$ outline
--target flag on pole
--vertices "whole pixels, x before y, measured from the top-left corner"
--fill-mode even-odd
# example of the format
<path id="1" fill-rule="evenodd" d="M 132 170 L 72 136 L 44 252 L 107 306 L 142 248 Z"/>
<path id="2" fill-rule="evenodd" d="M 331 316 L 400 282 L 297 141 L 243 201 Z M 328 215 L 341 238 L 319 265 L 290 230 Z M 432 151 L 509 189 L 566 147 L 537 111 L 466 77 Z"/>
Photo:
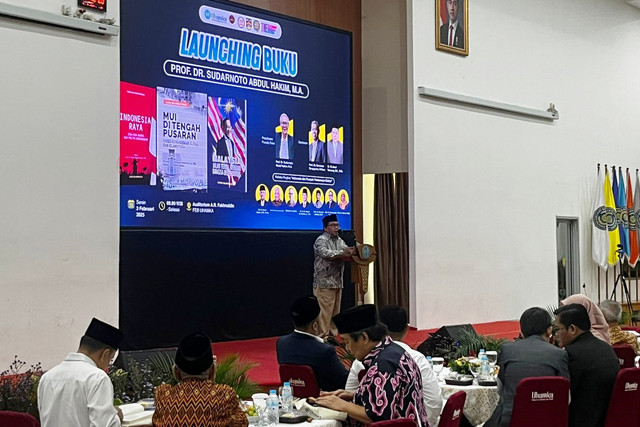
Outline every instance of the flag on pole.
<path id="1" fill-rule="evenodd" d="M 607 222 L 608 223 L 609 245 L 608 259 L 609 265 L 614 265 L 618 262 L 617 252 L 616 252 L 620 243 L 620 237 L 617 229 L 616 210 L 615 200 L 613 194 L 612 187 L 607 168 L 605 167 L 605 179 L 604 188 L 605 204 L 611 216 Z M 615 170 L 613 174 L 615 178 Z"/>
<path id="2" fill-rule="evenodd" d="M 611 217 L 611 213 L 607 217 L 607 209 L 604 198 L 604 177 L 598 167 L 597 181 L 593 198 L 592 213 L 592 257 L 595 263 L 605 270 L 608 268 L 609 242 L 609 236 L 606 218 Z"/>
<path id="3" fill-rule="evenodd" d="M 628 168 L 626 172 L 627 178 L 627 203 L 628 227 L 630 252 L 629 261 L 630 266 L 634 267 L 638 260 L 639 256 L 639 252 L 637 232 L 637 218 L 635 210 L 631 180 Z"/>
<path id="4" fill-rule="evenodd" d="M 630 254 L 628 226 L 627 204 L 624 179 L 622 169 L 622 167 L 618 167 L 618 191 L 616 201 L 616 207 L 618 223 L 618 227 L 620 235 L 620 239 L 624 255 L 629 258 Z"/>
<path id="5" fill-rule="evenodd" d="M 638 222 L 640 219 L 640 178 L 638 175 L 638 169 L 636 169 L 636 181 L 635 185 L 634 198 L 633 211 L 635 215 L 636 223 L 636 233 L 637 241 L 639 252 L 638 260 L 640 261 L 640 223 Z"/>

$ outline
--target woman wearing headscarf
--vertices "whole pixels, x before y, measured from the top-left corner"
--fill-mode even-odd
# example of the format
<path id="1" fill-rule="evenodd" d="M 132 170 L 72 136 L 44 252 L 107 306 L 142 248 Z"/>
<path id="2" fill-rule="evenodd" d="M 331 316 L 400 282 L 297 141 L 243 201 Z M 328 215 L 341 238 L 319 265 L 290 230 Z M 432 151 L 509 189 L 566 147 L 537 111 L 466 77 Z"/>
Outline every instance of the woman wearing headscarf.
<path id="1" fill-rule="evenodd" d="M 610 344 L 609 326 L 603 314 L 596 304 L 587 297 L 581 294 L 576 294 L 568 297 L 560 302 L 560 306 L 577 303 L 584 306 L 587 310 L 591 324 L 591 331 L 594 336 Z"/>

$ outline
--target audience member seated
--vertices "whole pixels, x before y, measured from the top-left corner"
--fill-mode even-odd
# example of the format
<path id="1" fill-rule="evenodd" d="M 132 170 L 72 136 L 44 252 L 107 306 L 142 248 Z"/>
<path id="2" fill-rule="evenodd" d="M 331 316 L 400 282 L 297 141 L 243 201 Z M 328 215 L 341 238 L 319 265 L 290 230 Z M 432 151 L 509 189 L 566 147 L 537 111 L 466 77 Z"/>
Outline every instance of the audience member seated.
<path id="1" fill-rule="evenodd" d="M 611 345 L 628 345 L 632 347 L 637 354 L 639 352 L 639 348 L 637 338 L 633 333 L 622 331 L 619 325 L 622 314 L 622 307 L 618 302 L 611 300 L 606 300 L 601 302 L 599 306 L 609 326 L 609 330 Z"/>
<path id="2" fill-rule="evenodd" d="M 569 362 L 571 400 L 569 408 L 569 427 L 599 427 L 604 425 L 608 406 L 610 398 L 619 368 L 618 358 L 610 345 L 595 337 L 590 330 L 591 326 L 587 310 L 582 304 L 568 304 L 560 307 L 555 311 L 556 317 L 557 336 L 561 347 L 564 347 L 568 354 Z"/>
<path id="3" fill-rule="evenodd" d="M 568 357 L 567 352 L 552 345 L 548 341 L 552 334 L 553 327 L 551 317 L 547 311 L 541 308 L 534 307 L 526 310 L 520 318 L 520 326 L 523 339 L 512 342 L 504 343 L 498 356 L 499 373 L 498 375 L 500 399 L 498 405 L 490 419 L 483 425 L 487 427 L 508 427 L 510 424 L 516 388 L 521 379 L 529 377 L 546 376 L 562 376 L 569 379 Z"/>
<path id="4" fill-rule="evenodd" d="M 366 373 L 355 392 L 340 390 L 322 393 L 317 400 L 318 404 L 329 408 L 347 413 L 353 425 L 362 425 L 374 422 L 402 418 L 413 418 L 419 426 L 428 426 L 426 409 L 422 397 L 422 382 L 419 367 L 407 352 L 387 335 L 386 326 L 378 321 L 375 305 L 367 304 L 351 308 L 333 317 L 334 322 L 349 351 L 365 365 Z"/>
<path id="5" fill-rule="evenodd" d="M 153 426 L 158 427 L 180 427 L 187 426 L 210 427 L 245 427 L 249 424 L 247 417 L 241 408 L 236 392 L 227 385 L 215 384 L 215 365 L 210 340 L 206 335 L 199 333 L 192 333 L 183 338 L 178 347 L 175 358 L 174 374 L 180 383 L 174 386 L 167 384 L 158 386 L 155 391 L 155 411 L 153 417 Z"/>
<path id="6" fill-rule="evenodd" d="M 579 294 L 574 294 L 561 301 L 559 305 L 578 304 L 584 306 L 588 313 L 590 321 L 592 334 L 596 337 L 610 344 L 609 327 L 604 316 L 598 306 L 586 296 Z"/>
<path id="7" fill-rule="evenodd" d="M 122 414 L 119 408 L 114 407 L 114 392 L 112 384 L 106 372 L 111 361 L 115 356 L 123 336 L 119 329 L 94 318 L 82 338 L 77 352 L 69 354 L 63 362 L 47 372 L 41 377 L 37 391 L 38 407 L 42 427 L 83 426 L 120 427 L 122 418 Z"/>
<path id="8" fill-rule="evenodd" d="M 379 312 L 379 321 L 387 326 L 388 333 L 392 340 L 406 351 L 417 364 L 420 370 L 422 382 L 422 391 L 427 413 L 429 424 L 433 426 L 437 425 L 438 418 L 442 409 L 443 402 L 437 377 L 423 354 L 413 349 L 403 341 L 408 331 L 409 326 L 407 313 L 405 309 L 396 305 L 391 305 L 380 308 Z M 364 369 L 364 365 L 356 359 L 353 363 L 347 379 L 345 390 L 350 391 L 355 391 L 359 384 L 358 375 Z"/>
<path id="9" fill-rule="evenodd" d="M 347 377 L 348 371 L 340 361 L 333 346 L 324 342 L 318 335 L 321 331 L 319 324 L 320 307 L 315 297 L 304 297 L 294 302 L 290 310 L 294 325 L 293 333 L 279 338 L 276 344 L 277 358 L 279 364 L 288 364 L 309 365 L 314 371 L 320 390 L 331 391 L 344 388 Z"/>

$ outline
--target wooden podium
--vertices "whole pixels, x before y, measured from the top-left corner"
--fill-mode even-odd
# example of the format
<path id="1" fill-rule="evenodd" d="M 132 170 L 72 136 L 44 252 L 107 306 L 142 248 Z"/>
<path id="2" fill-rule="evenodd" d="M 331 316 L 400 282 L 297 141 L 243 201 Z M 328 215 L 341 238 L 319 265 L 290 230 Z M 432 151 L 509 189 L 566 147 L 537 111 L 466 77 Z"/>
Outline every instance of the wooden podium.
<path id="1" fill-rule="evenodd" d="M 350 257 L 352 262 L 353 260 L 352 278 L 357 287 L 357 299 L 356 304 L 359 305 L 363 303 L 363 295 L 368 292 L 369 268 L 369 264 L 376 260 L 377 253 L 374 247 L 368 244 L 358 244 L 356 246 L 356 253 Z"/>

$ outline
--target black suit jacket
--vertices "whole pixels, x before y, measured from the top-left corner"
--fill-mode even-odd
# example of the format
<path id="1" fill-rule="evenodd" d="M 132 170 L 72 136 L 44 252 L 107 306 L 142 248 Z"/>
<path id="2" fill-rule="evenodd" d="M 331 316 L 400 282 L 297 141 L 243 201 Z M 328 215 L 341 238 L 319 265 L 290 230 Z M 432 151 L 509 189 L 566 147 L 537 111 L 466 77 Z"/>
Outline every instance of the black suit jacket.
<path id="1" fill-rule="evenodd" d="M 230 153 L 228 152 L 226 144 L 225 137 L 224 136 L 219 140 L 217 141 L 216 146 L 216 153 L 218 156 L 222 156 L 229 157 Z M 234 147 L 233 141 L 231 141 L 232 152 L 231 155 L 233 155 Z"/>
<path id="2" fill-rule="evenodd" d="M 285 158 L 285 160 L 293 160 L 294 158 L 294 144 L 293 137 L 288 135 L 287 136 L 288 158 Z M 277 134 L 276 132 L 275 142 L 276 158 L 280 158 L 280 147 L 282 135 L 282 132 L 278 132 Z"/>
<path id="3" fill-rule="evenodd" d="M 498 406 L 489 420 L 485 423 L 485 427 L 492 427 L 496 426 L 509 427 L 513 406 L 516 388 L 520 380 L 527 377 L 546 376 L 563 376 L 569 380 L 568 353 L 548 343 L 538 336 L 531 336 L 527 338 L 503 344 L 498 357 L 499 373 L 499 379 L 502 384 Z"/>
<path id="4" fill-rule="evenodd" d="M 310 159 L 311 162 L 320 163 L 325 163 L 326 161 L 326 144 L 319 140 L 314 143 L 317 144 L 316 150 L 315 157 Z M 311 157 L 312 151 L 312 146 L 310 149 L 310 157 Z"/>
<path id="5" fill-rule="evenodd" d="M 464 30 L 461 25 L 459 21 L 454 34 L 454 40 L 453 47 L 464 49 L 464 43 L 465 39 L 464 34 Z M 448 38 L 449 24 L 448 22 L 440 27 L 440 43 L 448 46 Z"/>
<path id="6" fill-rule="evenodd" d="M 605 342 L 595 337 L 591 332 L 587 331 L 580 335 L 570 344 L 566 348 L 569 358 L 569 367 L 571 378 L 571 401 L 569 407 L 569 427 L 600 427 L 604 425 L 610 398 L 619 368 L 619 360 L 611 346 Z"/>
<path id="7" fill-rule="evenodd" d="M 278 339 L 276 346 L 278 363 L 281 364 L 302 364 L 311 366 L 315 373 L 320 389 L 324 391 L 331 391 L 344 388 L 348 374 L 347 370 L 338 358 L 335 349 L 332 345 L 320 342 L 313 337 L 300 333 L 294 332 Z"/>

